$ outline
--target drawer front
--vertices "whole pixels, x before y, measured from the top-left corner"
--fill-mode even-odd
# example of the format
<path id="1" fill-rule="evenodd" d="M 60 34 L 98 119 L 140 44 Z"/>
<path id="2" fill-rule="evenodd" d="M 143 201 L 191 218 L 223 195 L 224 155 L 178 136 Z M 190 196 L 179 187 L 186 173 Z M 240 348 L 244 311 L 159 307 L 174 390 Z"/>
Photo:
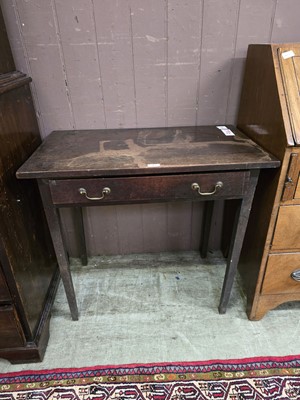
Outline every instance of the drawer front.
<path id="1" fill-rule="evenodd" d="M 0 267 L 0 303 L 3 302 L 7 302 L 11 301 L 11 298 L 10 293 L 8 289 L 4 275 L 1 269 L 1 264 Z"/>
<path id="2" fill-rule="evenodd" d="M 282 199 L 283 203 L 290 204 L 300 204 L 300 180 L 299 176 L 300 170 L 300 155 L 299 151 L 292 152 L 290 156 L 290 161 L 283 190 Z"/>
<path id="3" fill-rule="evenodd" d="M 0 309 L 0 349 L 17 347 L 24 346 L 25 340 L 15 309 L 11 306 L 2 306 Z"/>
<path id="4" fill-rule="evenodd" d="M 300 158 L 298 152 L 293 152 L 290 156 L 290 160 L 282 195 L 282 201 L 285 202 L 291 202 L 295 199 L 297 199 L 297 194 L 295 191 L 295 189 L 298 183 L 299 173 L 300 164 L 299 162 Z"/>
<path id="5" fill-rule="evenodd" d="M 247 185 L 249 181 L 249 171 L 236 171 L 238 172 L 215 173 L 201 174 L 153 176 L 116 178 L 106 178 L 84 179 L 62 180 L 50 181 L 50 187 L 53 203 L 57 205 L 66 205 L 75 203 L 83 205 L 93 205 L 155 201 L 182 200 L 186 199 L 195 200 L 207 200 L 233 196 L 233 198 L 244 196 L 243 195 L 247 189 Z"/>
<path id="6" fill-rule="evenodd" d="M 265 275 L 262 290 L 262 294 L 272 294 L 295 293 L 300 293 L 300 253 L 291 253 L 287 254 L 273 254 L 269 256 Z"/>
<path id="7" fill-rule="evenodd" d="M 300 250 L 300 205 L 290 205 L 288 206 L 280 206 L 275 229 L 275 230 L 272 242 L 271 251 L 285 251 Z"/>

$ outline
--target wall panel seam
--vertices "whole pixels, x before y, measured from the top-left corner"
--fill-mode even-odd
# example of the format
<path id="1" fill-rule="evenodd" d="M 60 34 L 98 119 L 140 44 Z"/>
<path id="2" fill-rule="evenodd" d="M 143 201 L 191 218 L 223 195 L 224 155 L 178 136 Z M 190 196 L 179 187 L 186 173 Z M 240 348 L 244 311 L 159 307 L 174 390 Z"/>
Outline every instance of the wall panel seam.
<path id="1" fill-rule="evenodd" d="M 134 47 L 133 40 L 133 27 L 132 14 L 132 10 L 130 5 L 129 3 L 129 9 L 130 25 L 131 45 L 132 59 L 132 63 L 133 83 L 134 97 L 135 117 L 135 123 L 136 127 L 138 126 L 137 111 L 137 101 L 136 84 L 135 65 Z"/>
<path id="2" fill-rule="evenodd" d="M 201 68 L 202 54 L 203 36 L 204 16 L 205 0 L 200 0 L 200 5 L 202 2 L 202 8 L 201 6 L 202 12 L 201 10 L 202 16 L 201 14 L 200 28 L 200 32 L 201 38 L 200 36 L 199 55 L 198 75 L 197 89 L 196 96 L 196 113 L 195 126 L 197 126 L 198 117 L 199 105 L 200 88 Z"/>
<path id="3" fill-rule="evenodd" d="M 97 28 L 96 26 L 95 13 L 94 1 L 92 0 L 91 0 L 92 8 L 93 21 L 95 34 L 96 44 L 96 48 L 98 64 L 99 74 L 101 89 L 101 96 L 103 109 L 104 119 L 104 124 L 106 129 L 108 128 L 107 124 L 106 109 L 104 95 L 103 83 L 101 67 L 101 60 L 99 52 L 99 44 Z"/>
<path id="4" fill-rule="evenodd" d="M 272 14 L 271 18 L 270 27 L 269 38 L 269 42 L 272 42 L 273 31 L 274 27 L 274 23 L 277 9 L 278 1 L 279 0 L 274 0 L 274 5 Z"/>
<path id="5" fill-rule="evenodd" d="M 167 127 L 169 123 L 168 110 L 169 105 L 168 104 L 168 71 L 168 57 L 169 35 L 168 28 L 169 30 L 168 21 L 169 16 L 168 7 L 169 7 L 168 0 L 165 0 L 165 78 L 164 76 L 165 82 L 165 124 Z"/>
<path id="6" fill-rule="evenodd" d="M 229 86 L 227 99 L 226 106 L 225 118 L 224 119 L 227 124 L 228 122 L 228 116 L 229 104 L 231 96 L 232 87 L 233 81 L 233 75 L 235 62 L 236 56 L 236 52 L 238 36 L 239 28 L 239 22 L 240 16 L 241 4 L 242 0 L 239 0 L 237 11 L 236 24 L 235 34 L 234 45 L 233 58 L 231 61 L 231 65 L 229 79 Z"/>
<path id="7" fill-rule="evenodd" d="M 67 95 L 68 105 L 72 120 L 72 125 L 73 129 L 76 129 L 76 125 L 74 115 L 71 96 L 70 90 L 68 84 L 68 80 L 66 68 L 65 58 L 63 50 L 60 32 L 59 24 L 56 7 L 55 0 L 51 0 L 51 5 L 53 14 L 53 18 L 55 26 L 57 40 L 58 44 L 59 54 L 60 57 L 62 70 L 65 83 L 66 97 Z"/>

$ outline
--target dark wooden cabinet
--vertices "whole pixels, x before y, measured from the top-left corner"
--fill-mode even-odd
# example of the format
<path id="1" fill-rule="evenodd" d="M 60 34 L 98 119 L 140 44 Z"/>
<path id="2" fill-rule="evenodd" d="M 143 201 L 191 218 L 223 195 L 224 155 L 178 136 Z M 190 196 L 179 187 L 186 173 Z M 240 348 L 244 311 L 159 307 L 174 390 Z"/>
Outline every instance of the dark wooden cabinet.
<path id="1" fill-rule="evenodd" d="M 58 270 L 37 186 L 34 182 L 18 180 L 15 175 L 16 171 L 38 146 L 41 141 L 29 85 L 31 79 L 18 71 L 7 72 L 8 67 L 13 67 L 9 54 L 8 42 L 1 24 L 0 37 L 0 48 L 6 49 L 1 55 L 0 72 L 5 72 L 0 75 L 0 357 L 5 358 L 14 363 L 23 362 L 40 361 L 43 357 L 49 335 L 49 321 L 51 308 L 59 278 Z M 9 56 L 5 63 L 2 54 Z"/>
<path id="2" fill-rule="evenodd" d="M 6 31 L 6 28 L 4 22 L 2 12 L 0 7 L 0 74 L 6 73 L 15 70 L 15 66 L 10 46 Z"/>
<path id="3" fill-rule="evenodd" d="M 281 160 L 282 164 L 279 171 L 263 170 L 258 183 L 257 192 L 250 218 L 239 265 L 248 299 L 248 314 L 250 319 L 257 320 L 263 317 L 266 312 L 285 302 L 300 300 L 300 127 L 300 44 L 274 44 L 270 45 L 249 45 L 238 120 L 238 127 L 252 139 Z"/>

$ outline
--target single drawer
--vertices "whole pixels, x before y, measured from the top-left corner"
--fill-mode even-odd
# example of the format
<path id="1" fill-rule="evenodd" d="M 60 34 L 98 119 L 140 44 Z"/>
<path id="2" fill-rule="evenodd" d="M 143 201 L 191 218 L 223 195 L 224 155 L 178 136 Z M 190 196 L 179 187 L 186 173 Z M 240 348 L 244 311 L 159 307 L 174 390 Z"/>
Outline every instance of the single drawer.
<path id="1" fill-rule="evenodd" d="M 0 303 L 4 302 L 8 302 L 11 301 L 11 298 L 9 290 L 7 286 L 5 278 L 3 273 L 1 269 L 1 264 L 0 266 Z"/>
<path id="2" fill-rule="evenodd" d="M 221 198 L 237 198 L 243 196 L 247 189 L 247 185 L 249 181 L 249 171 L 237 171 L 234 172 L 194 174 L 133 177 L 111 178 L 75 179 L 65 180 L 55 180 L 50 181 L 50 187 L 53 203 L 57 205 L 67 205 L 71 204 L 92 205 L 143 202 L 159 201 L 190 200 L 205 200 Z"/>
<path id="3" fill-rule="evenodd" d="M 25 338 L 19 321 L 17 315 L 13 306 L 1 306 L 0 309 L 0 349 L 24 346 L 25 342 Z"/>
<path id="4" fill-rule="evenodd" d="M 262 294 L 272 294 L 295 293 L 300 293 L 300 253 L 289 253 L 285 254 L 273 254 L 269 255 L 267 266 L 262 289 Z"/>

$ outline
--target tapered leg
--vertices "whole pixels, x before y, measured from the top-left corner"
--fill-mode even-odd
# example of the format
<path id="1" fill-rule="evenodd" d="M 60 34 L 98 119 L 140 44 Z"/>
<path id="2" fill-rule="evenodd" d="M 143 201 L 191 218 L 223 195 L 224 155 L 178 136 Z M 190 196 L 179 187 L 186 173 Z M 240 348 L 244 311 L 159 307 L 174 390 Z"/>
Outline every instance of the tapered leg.
<path id="1" fill-rule="evenodd" d="M 241 199 L 232 199 L 230 200 L 225 200 L 224 205 L 223 217 L 223 221 L 221 241 L 221 249 L 224 256 L 226 258 L 228 257 L 232 236 L 236 215 L 237 208 L 239 210 Z"/>
<path id="2" fill-rule="evenodd" d="M 49 188 L 49 183 L 46 181 L 39 180 L 39 187 L 49 228 L 60 271 L 61 276 L 67 298 L 71 314 L 73 320 L 78 320 L 78 311 L 75 293 L 68 259 L 63 240 L 59 215 L 58 211 L 52 203 L 51 194 Z"/>
<path id="3" fill-rule="evenodd" d="M 236 274 L 238 262 L 242 246 L 250 212 L 257 182 L 259 173 L 259 170 L 252 170 L 251 172 L 250 181 L 247 193 L 241 201 L 240 206 L 237 211 L 234 224 L 233 235 L 230 246 L 229 251 L 225 276 L 223 284 L 222 292 L 219 307 L 219 313 L 223 315 L 226 311 L 231 292 L 234 279 Z"/>
<path id="4" fill-rule="evenodd" d="M 83 266 L 87 265 L 88 261 L 87 254 L 85 237 L 84 230 L 83 218 L 82 209 L 81 207 L 74 207 L 75 216 L 76 230 L 77 236 L 79 239 L 79 245 L 80 255 L 81 261 Z"/>
<path id="5" fill-rule="evenodd" d="M 215 201 L 206 201 L 204 205 L 204 212 L 203 219 L 204 217 L 202 234 L 200 248 L 200 253 L 202 258 L 206 258 L 210 242 L 212 229 L 211 228 L 213 213 L 214 213 Z"/>

